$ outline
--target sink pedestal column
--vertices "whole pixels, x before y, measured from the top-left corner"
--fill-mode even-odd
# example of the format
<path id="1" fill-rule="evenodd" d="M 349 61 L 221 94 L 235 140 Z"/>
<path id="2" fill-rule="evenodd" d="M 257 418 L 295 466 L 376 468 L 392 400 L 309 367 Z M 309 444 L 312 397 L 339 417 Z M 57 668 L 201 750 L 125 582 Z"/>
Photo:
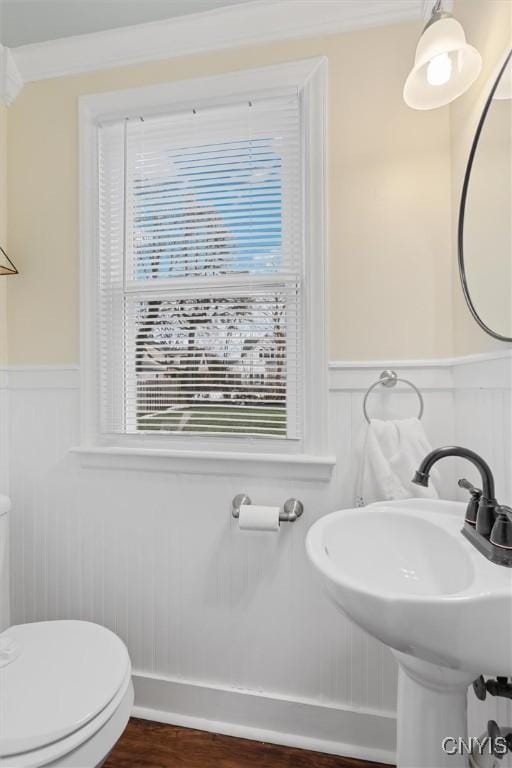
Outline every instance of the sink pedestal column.
<path id="1" fill-rule="evenodd" d="M 468 755 L 459 753 L 460 745 L 459 739 L 467 741 L 468 732 L 467 717 L 467 693 L 468 687 L 477 675 L 462 671 L 458 671 L 435 665 L 393 650 L 399 664 L 397 747 L 397 768 L 468 768 Z M 442 742 L 447 739 L 445 750 Z M 448 754 L 456 750 L 456 754 Z"/>

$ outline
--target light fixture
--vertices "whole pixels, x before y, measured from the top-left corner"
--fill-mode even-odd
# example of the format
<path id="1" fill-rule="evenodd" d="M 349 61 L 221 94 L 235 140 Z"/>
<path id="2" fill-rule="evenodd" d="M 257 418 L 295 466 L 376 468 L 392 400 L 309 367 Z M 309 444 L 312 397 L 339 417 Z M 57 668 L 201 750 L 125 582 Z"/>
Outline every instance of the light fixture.
<path id="1" fill-rule="evenodd" d="M 0 245 L 0 275 L 14 275 L 19 273 L 17 269 L 2 247 Z"/>
<path id="2" fill-rule="evenodd" d="M 431 17 L 424 29 L 417 46 L 414 65 L 405 83 L 403 94 L 406 104 L 415 109 L 426 110 L 444 106 L 463 94 L 477 78 L 481 70 L 482 62 L 479 52 L 472 46 L 467 43 L 462 25 L 450 14 L 442 9 L 442 0 L 436 0 Z"/>

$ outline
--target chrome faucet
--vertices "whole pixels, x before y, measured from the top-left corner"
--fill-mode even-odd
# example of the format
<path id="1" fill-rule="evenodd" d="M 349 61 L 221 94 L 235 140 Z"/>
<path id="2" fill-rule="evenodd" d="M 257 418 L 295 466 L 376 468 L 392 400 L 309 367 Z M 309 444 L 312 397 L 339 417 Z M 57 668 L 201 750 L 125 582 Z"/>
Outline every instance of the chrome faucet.
<path id="1" fill-rule="evenodd" d="M 459 480 L 459 486 L 468 489 L 472 497 L 468 505 L 462 532 L 481 553 L 491 561 L 501 565 L 512 567 L 512 508 L 500 506 L 495 497 L 495 487 L 493 474 L 487 462 L 472 450 L 457 446 L 449 446 L 433 450 L 424 458 L 413 479 L 413 483 L 426 487 L 428 486 L 431 469 L 440 460 L 447 457 L 457 457 L 469 460 L 479 471 L 482 482 L 482 490 L 475 488 L 465 479 Z"/>

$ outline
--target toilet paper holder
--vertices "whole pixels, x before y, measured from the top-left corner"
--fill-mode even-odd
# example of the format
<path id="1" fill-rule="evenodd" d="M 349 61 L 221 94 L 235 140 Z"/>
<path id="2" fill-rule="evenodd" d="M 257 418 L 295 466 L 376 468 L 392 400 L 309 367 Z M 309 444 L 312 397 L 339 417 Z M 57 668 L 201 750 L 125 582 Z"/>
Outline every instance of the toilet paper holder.
<path id="1" fill-rule="evenodd" d="M 303 504 L 300 500 L 293 498 L 289 498 L 285 503 L 279 515 L 280 522 L 294 522 L 303 514 L 304 508 Z M 253 503 L 247 494 L 242 493 L 235 496 L 232 501 L 231 508 L 232 517 L 238 519 L 240 515 L 240 509 L 241 505 L 249 505 Z"/>

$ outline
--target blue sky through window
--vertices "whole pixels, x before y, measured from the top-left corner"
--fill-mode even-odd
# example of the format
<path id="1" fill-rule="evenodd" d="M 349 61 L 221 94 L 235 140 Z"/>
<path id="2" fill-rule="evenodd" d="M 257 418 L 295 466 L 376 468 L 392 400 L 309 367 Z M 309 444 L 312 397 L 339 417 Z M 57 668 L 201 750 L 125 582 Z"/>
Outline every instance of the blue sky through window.
<path id="1" fill-rule="evenodd" d="M 274 139 L 261 138 L 170 149 L 151 166 L 142 152 L 136 163 L 136 177 L 134 183 L 134 237 L 135 275 L 137 279 L 237 273 L 246 272 L 254 274 L 277 271 L 282 265 L 282 160 L 276 149 Z"/>

